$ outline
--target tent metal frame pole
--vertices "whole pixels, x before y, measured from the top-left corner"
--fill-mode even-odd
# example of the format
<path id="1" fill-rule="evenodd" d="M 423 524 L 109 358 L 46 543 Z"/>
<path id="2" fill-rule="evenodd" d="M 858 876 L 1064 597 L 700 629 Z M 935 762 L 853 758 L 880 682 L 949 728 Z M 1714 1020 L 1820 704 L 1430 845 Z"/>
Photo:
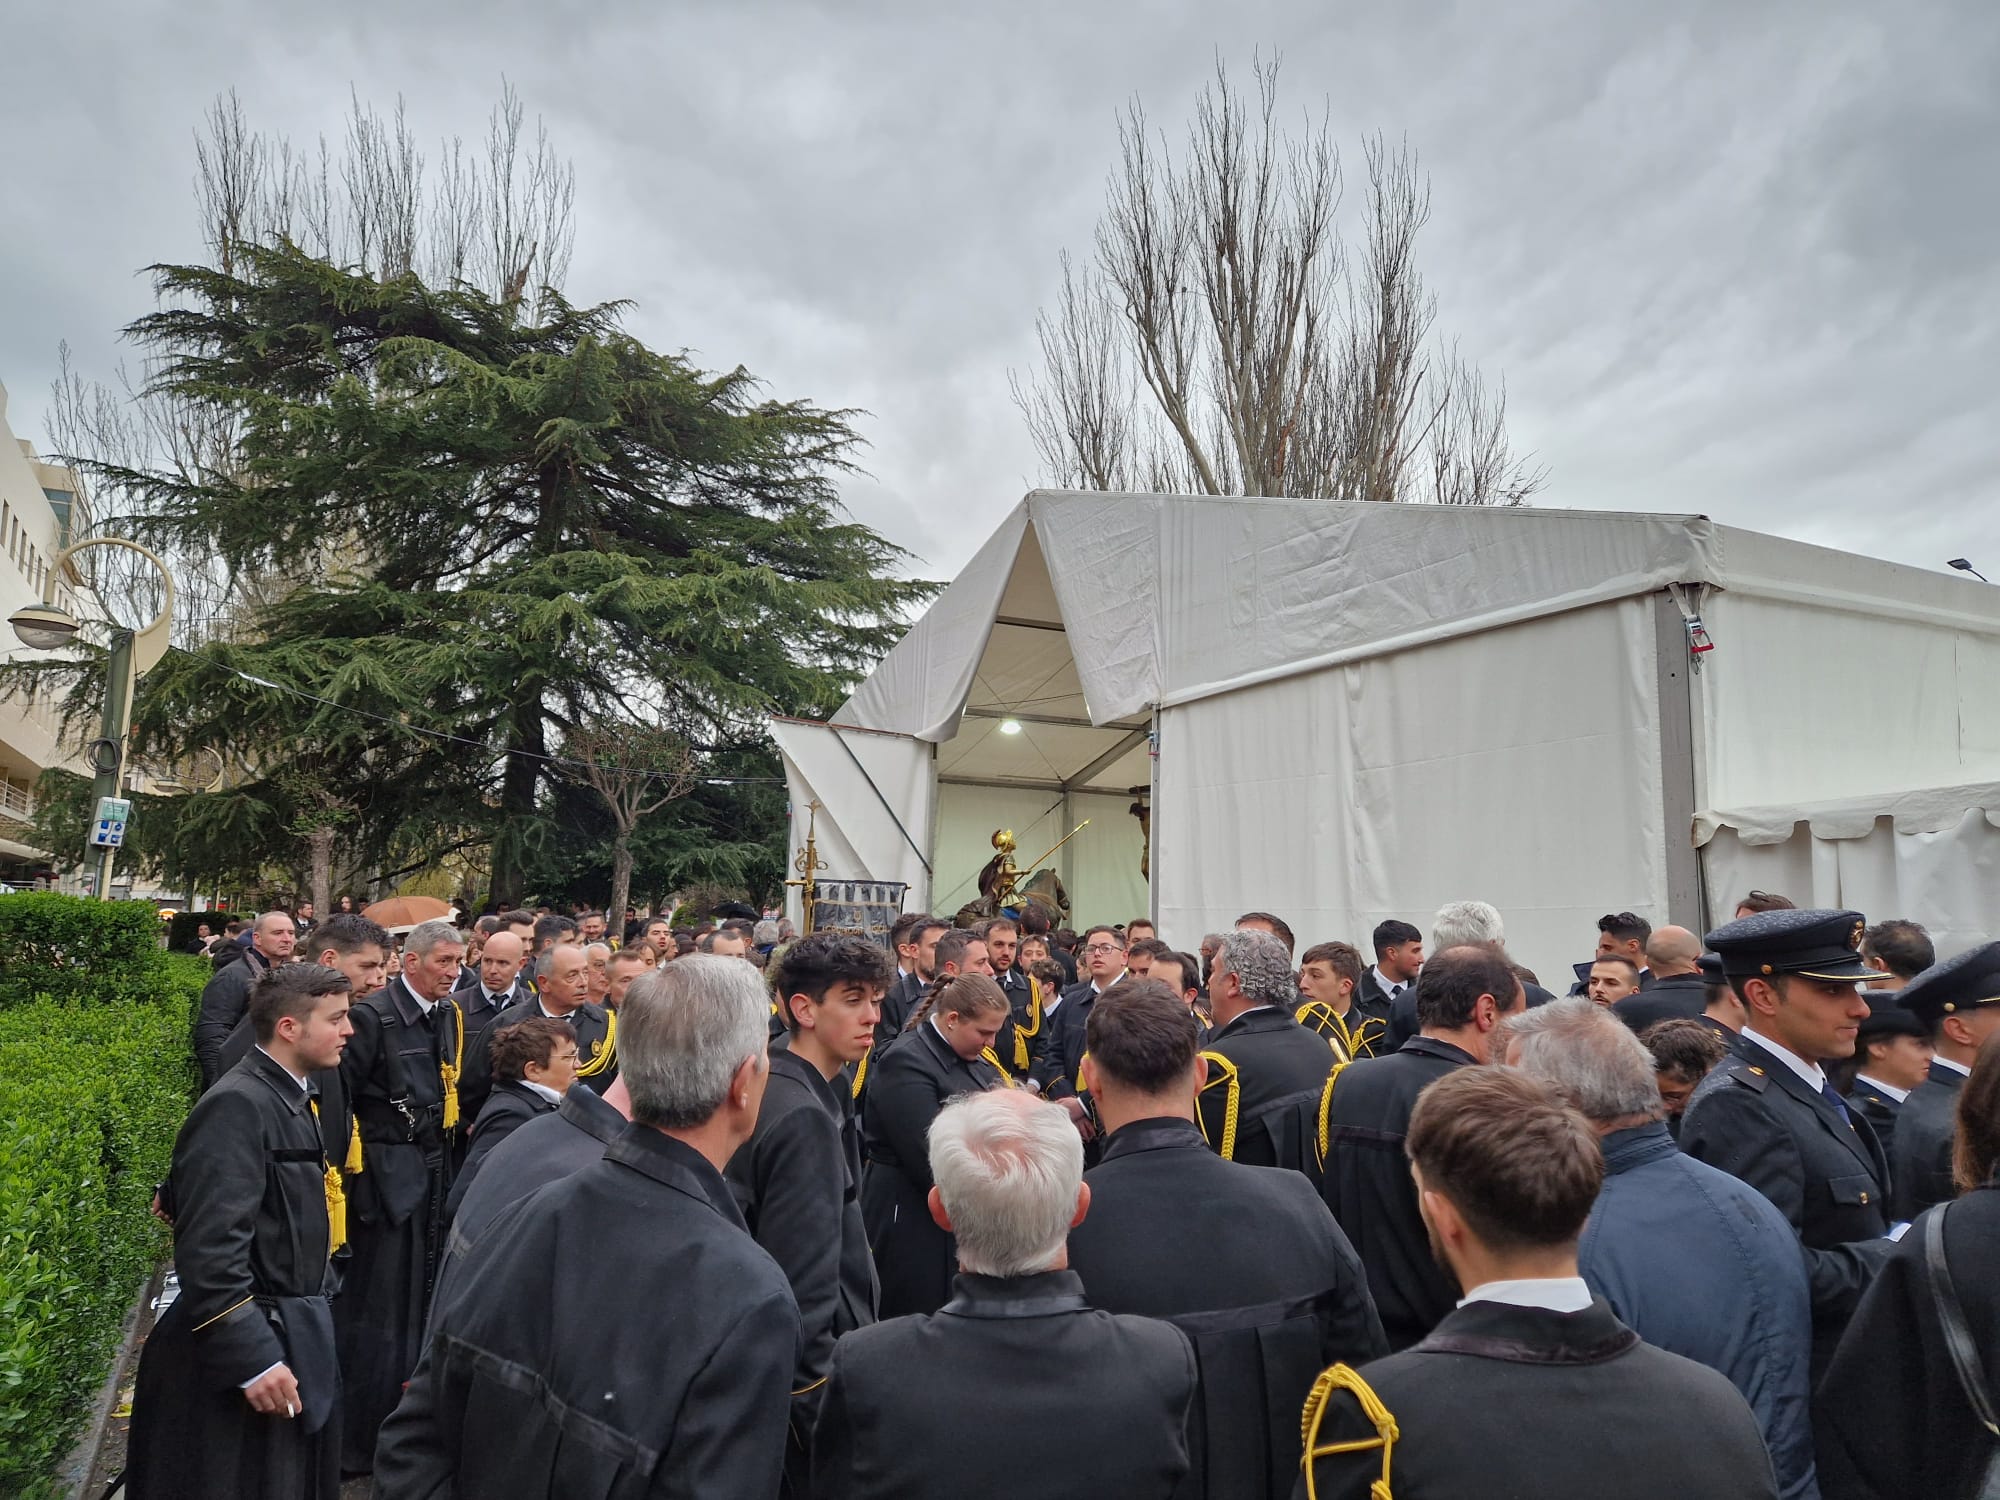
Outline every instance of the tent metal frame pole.
<path id="1" fill-rule="evenodd" d="M 1652 597 L 1662 798 L 1664 862 L 1669 920 L 1698 933 L 1707 928 L 1700 854 L 1693 842 L 1696 791 L 1693 686 L 1686 621 L 1671 594 L 1664 591 Z"/>
<path id="2" fill-rule="evenodd" d="M 1152 732 L 1150 727 L 1140 727 L 1133 730 L 1083 768 L 1062 780 L 1065 788 L 1079 787 L 1099 772 L 1110 766 L 1139 744 L 1144 742 Z"/>

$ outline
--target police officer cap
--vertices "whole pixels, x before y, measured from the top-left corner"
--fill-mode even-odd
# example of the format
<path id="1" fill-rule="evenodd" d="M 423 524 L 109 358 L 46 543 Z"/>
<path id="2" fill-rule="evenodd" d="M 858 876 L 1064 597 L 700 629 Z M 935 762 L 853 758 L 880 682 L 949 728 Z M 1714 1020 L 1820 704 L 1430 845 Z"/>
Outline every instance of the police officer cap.
<path id="1" fill-rule="evenodd" d="M 1901 1034 L 1923 1037 L 1928 1035 L 1928 1028 L 1899 1001 L 1900 991 L 1868 990 L 1862 993 L 1869 1007 L 1869 1015 L 1858 1024 L 1858 1040 L 1863 1041 Z"/>
<path id="2" fill-rule="evenodd" d="M 1732 978 L 1775 977 L 1787 975 L 1836 982 L 1857 982 L 1877 976 L 1862 963 L 1859 950 L 1866 923 L 1861 914 L 1853 911 L 1781 909 L 1754 914 L 1711 931 L 1705 945 L 1719 955 L 1726 974 Z"/>
<path id="3" fill-rule="evenodd" d="M 1895 994 L 1900 1004 L 1920 1021 L 1926 1033 L 1934 1030 L 1948 1014 L 1966 1012 L 1980 1005 L 2000 1003 L 2000 942 L 1991 942 L 1931 966 Z"/>
<path id="4" fill-rule="evenodd" d="M 1719 985 L 1726 982 L 1726 977 L 1720 956 L 1713 952 L 1704 952 L 1698 958 L 1697 967 L 1702 980 L 1708 984 Z"/>

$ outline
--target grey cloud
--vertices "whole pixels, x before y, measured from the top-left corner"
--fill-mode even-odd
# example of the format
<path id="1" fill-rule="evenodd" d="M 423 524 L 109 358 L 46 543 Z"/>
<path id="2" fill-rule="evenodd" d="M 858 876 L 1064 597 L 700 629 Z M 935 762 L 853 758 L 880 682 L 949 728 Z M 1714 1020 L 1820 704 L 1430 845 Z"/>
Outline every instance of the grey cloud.
<path id="1" fill-rule="evenodd" d="M 846 487 L 851 507 L 949 577 L 1035 472 L 1005 375 L 1031 361 L 1033 312 L 1054 286 L 1058 249 L 1085 250 L 1116 145 L 1115 114 L 1134 93 L 1173 137 L 1220 44 L 1236 64 L 1281 46 L 1288 105 L 1329 108 L 1344 145 L 1377 127 L 1418 147 L 1436 185 L 1423 263 L 1462 351 L 1507 382 L 1516 437 L 1552 467 L 1545 505 L 1685 511 L 1929 566 L 1958 553 L 2000 560 L 2000 510 L 1991 504 L 2000 298 L 1989 149 L 2000 108 L 2000 14 L 1979 3 L 1605 6 L 1570 0 L 1332 8 L 1307 3 L 1064 5 L 349 6 L 306 22 L 257 6 L 45 8 L 11 25 L 23 68 L 0 103 L 7 139 L 31 142 L 0 247 L 0 363 L 18 429 L 34 436 L 59 337 L 99 371 L 116 358 L 113 330 L 147 305 L 135 266 L 192 253 L 190 133 L 209 96 L 235 84 L 261 123 L 303 135 L 338 129 L 349 83 L 384 107 L 401 91 L 422 136 L 476 135 L 503 72 L 578 165 L 582 219 L 570 289 L 578 298 L 634 297 L 636 331 L 715 365 L 747 364 L 778 393 L 868 409 L 866 473 Z"/>

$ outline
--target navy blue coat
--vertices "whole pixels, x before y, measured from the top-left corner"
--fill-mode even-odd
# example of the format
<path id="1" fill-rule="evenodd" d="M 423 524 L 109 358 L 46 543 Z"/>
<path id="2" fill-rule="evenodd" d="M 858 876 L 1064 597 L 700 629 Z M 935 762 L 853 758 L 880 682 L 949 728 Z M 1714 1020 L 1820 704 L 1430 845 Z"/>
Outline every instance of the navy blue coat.
<path id="1" fill-rule="evenodd" d="M 1649 1344 L 1706 1365 L 1727 1377 L 1749 1402 L 1770 1453 L 1782 1500 L 1808 1500 L 1816 1494 L 1810 1408 L 1811 1308 L 1809 1280 L 1790 1223 L 1761 1193 L 1728 1174 L 1681 1154 L 1663 1123 L 1614 1132 L 1602 1140 L 1607 1176 L 1579 1246 L 1580 1271 L 1593 1292 Z"/>

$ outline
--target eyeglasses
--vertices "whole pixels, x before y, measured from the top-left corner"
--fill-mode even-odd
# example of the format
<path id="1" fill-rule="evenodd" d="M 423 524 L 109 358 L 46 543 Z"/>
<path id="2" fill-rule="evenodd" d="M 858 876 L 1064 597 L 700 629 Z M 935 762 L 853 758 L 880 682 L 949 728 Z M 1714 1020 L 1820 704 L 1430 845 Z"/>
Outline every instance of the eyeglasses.
<path id="1" fill-rule="evenodd" d="M 1083 950 L 1086 954 L 1112 954 L 1124 951 L 1119 945 L 1104 943 L 1094 943 L 1086 946 Z"/>

